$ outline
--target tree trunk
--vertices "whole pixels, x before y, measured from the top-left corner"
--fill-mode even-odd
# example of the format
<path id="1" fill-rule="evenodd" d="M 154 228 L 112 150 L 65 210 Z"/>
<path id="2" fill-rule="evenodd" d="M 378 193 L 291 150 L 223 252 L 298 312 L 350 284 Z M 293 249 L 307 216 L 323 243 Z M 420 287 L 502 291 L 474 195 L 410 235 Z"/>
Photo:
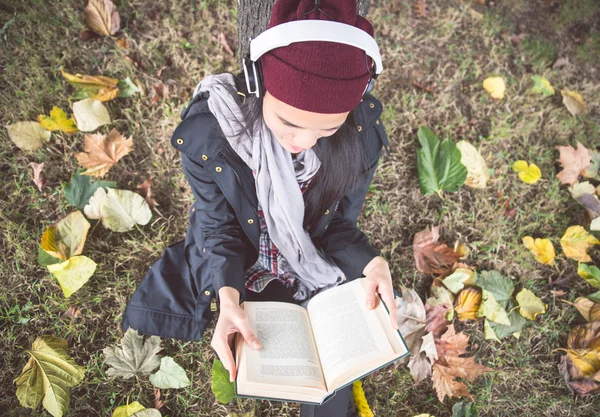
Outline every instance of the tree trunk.
<path id="1" fill-rule="evenodd" d="M 271 9 L 276 0 L 238 0 L 238 60 L 241 69 L 242 58 L 249 54 L 249 46 L 251 39 L 257 36 L 267 28 L 270 19 Z M 370 6 L 370 0 L 357 0 L 357 9 L 360 16 L 366 16 Z"/>

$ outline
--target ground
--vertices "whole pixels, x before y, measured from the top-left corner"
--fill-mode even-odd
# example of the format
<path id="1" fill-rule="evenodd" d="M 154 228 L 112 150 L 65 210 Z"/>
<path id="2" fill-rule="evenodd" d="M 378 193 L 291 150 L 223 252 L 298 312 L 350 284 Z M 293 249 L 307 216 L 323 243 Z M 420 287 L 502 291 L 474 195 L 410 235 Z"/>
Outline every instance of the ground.
<path id="1" fill-rule="evenodd" d="M 520 243 L 523 236 L 548 237 L 556 244 L 568 226 L 583 223 L 585 213 L 556 178 L 558 152 L 554 146 L 581 143 L 589 148 L 600 144 L 600 3 L 594 0 L 500 0 L 481 5 L 465 0 L 427 0 L 428 16 L 420 17 L 410 0 L 375 1 L 369 13 L 381 48 L 385 68 L 372 93 L 384 104 L 383 121 L 390 139 L 391 155 L 384 154 L 359 223 L 392 267 L 395 287 L 415 288 L 424 297 L 431 279 L 416 270 L 411 247 L 415 233 L 430 225 L 441 225 L 441 239 L 449 244 L 459 241 L 471 249 L 466 262 L 482 270 L 495 268 L 536 292 L 549 306 L 549 311 L 525 329 L 519 339 L 507 339 L 501 343 L 484 341 L 481 322 L 458 327 L 470 335 L 476 361 L 494 369 L 468 386 L 483 416 L 596 416 L 600 407 L 600 396 L 574 399 L 556 369 L 561 354 L 554 349 L 565 346 L 568 328 L 583 321 L 574 308 L 551 295 L 549 282 L 570 277 L 568 301 L 591 290 L 576 274 L 577 263 L 559 254 L 556 267 L 539 265 Z M 0 360 L 1 414 L 12 416 L 33 415 L 18 403 L 13 382 L 27 361 L 26 351 L 37 335 L 48 334 L 67 339 L 73 358 L 88 367 L 85 381 L 72 391 L 70 416 L 108 416 L 117 405 L 136 400 L 149 407 L 153 404 L 152 388 L 147 380 L 110 380 L 100 350 L 121 338 L 120 321 L 127 298 L 166 246 L 183 238 L 187 225 L 187 209 L 193 200 L 180 167 L 179 154 L 168 144 L 180 112 L 196 83 L 209 73 L 237 70 L 236 60 L 226 52 L 216 38 L 222 31 L 234 51 L 236 44 L 236 2 L 212 0 L 116 1 L 130 48 L 119 48 L 111 38 L 81 42 L 83 0 L 26 1 L 6 0 L 0 5 L 0 27 L 14 17 L 0 36 L 0 121 L 3 126 L 48 112 L 54 104 L 67 110 L 73 90 L 60 76 L 60 68 L 72 73 L 97 74 L 140 80 L 146 95 L 107 103 L 114 127 L 134 138 L 135 150 L 106 176 L 122 189 L 132 189 L 151 175 L 158 207 L 150 224 L 122 235 L 97 226 L 88 238 L 83 253 L 98 263 L 97 272 L 81 290 L 67 300 L 48 272 L 36 263 L 39 240 L 45 228 L 72 210 L 60 187 L 78 167 L 73 154 L 82 150 L 83 134 L 54 134 L 51 142 L 36 152 L 22 152 L 11 143 L 4 128 L 0 130 L 0 250 L 6 258 L 0 265 Z M 442 138 L 465 139 L 481 148 L 493 176 L 487 188 L 425 197 L 419 191 L 416 158 L 416 129 L 425 124 Z M 186 389 L 164 391 L 163 416 L 224 416 L 229 412 L 256 411 L 256 416 L 299 416 L 299 405 L 238 400 L 227 406 L 218 404 L 210 392 L 210 370 L 214 355 L 209 345 L 211 333 L 197 344 L 164 340 L 165 351 L 185 368 L 193 384 Z M 412 416 L 422 413 L 447 417 L 457 398 L 439 402 L 429 379 L 416 386 L 405 368 L 391 367 L 369 376 L 364 382 L 365 394 L 376 416 Z M 580 91 L 588 103 L 590 114 L 575 118 L 562 106 L 560 93 L 545 99 L 530 92 L 532 75 L 545 75 L 555 87 Z M 525 159 L 540 166 L 544 178 L 533 186 L 520 182 L 510 168 L 516 159 Z M 492 100 L 481 87 L 484 78 L 495 75 L 505 78 L 508 92 L 502 101 Z M 46 186 L 41 194 L 31 181 L 30 162 L 45 162 Z M 169 97 L 152 105 L 153 87 L 162 81 L 169 86 Z M 514 221 L 502 216 L 505 197 L 518 212 Z M 79 308 L 80 316 L 74 320 L 63 316 L 69 307 Z M 598 266 L 600 257 L 598 249 L 591 255 Z"/>

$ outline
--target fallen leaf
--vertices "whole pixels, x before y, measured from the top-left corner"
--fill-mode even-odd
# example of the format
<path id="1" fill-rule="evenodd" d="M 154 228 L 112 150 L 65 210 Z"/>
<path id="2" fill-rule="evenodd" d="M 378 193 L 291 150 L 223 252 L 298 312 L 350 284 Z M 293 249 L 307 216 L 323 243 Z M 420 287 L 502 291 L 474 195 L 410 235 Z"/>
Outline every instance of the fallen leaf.
<path id="1" fill-rule="evenodd" d="M 462 378 L 472 382 L 479 376 L 492 369 L 476 363 L 473 357 L 466 357 L 460 356 L 468 352 L 467 351 L 469 336 L 459 333 L 455 333 L 454 325 L 450 324 L 447 330 L 436 343 L 439 359 L 434 362 L 432 379 L 439 401 L 443 403 L 445 396 L 454 397 L 460 397 L 465 396 L 473 399 L 465 384 L 456 380 L 456 378 Z"/>
<path id="2" fill-rule="evenodd" d="M 152 191 L 151 189 L 152 181 L 154 177 L 150 177 L 136 187 L 139 193 L 146 201 L 151 208 L 159 205 L 152 196 Z"/>
<path id="3" fill-rule="evenodd" d="M 596 349 L 600 348 L 600 321 L 595 321 L 582 325 L 576 326 L 572 328 L 568 336 L 567 346 L 571 349 L 580 349 L 587 348 Z"/>
<path id="4" fill-rule="evenodd" d="M 548 239 L 537 238 L 535 239 L 530 236 L 525 236 L 522 240 L 524 245 L 534 256 L 537 261 L 543 264 L 550 265 L 554 265 L 555 254 L 555 250 L 552 242 Z"/>
<path id="5" fill-rule="evenodd" d="M 496 99 L 500 99 L 504 98 L 504 94 L 506 89 L 505 83 L 502 77 L 488 77 L 483 82 L 483 88 L 489 93 L 491 97 Z"/>
<path id="6" fill-rule="evenodd" d="M 352 383 L 352 389 L 353 399 L 357 409 L 359 417 L 375 417 L 371 410 L 366 399 L 362 386 L 362 382 L 360 379 Z"/>
<path id="7" fill-rule="evenodd" d="M 127 139 L 120 133 L 116 129 L 112 129 L 107 136 L 100 134 L 89 134 L 84 137 L 84 152 L 75 154 L 76 159 L 78 160 L 79 164 L 88 169 L 81 175 L 88 175 L 97 177 L 101 177 L 105 176 L 109 169 L 119 161 L 123 157 L 132 151 L 133 144 L 133 140 L 131 136 Z"/>
<path id="8" fill-rule="evenodd" d="M 578 275 L 584 279 L 588 284 L 595 288 L 600 288 L 600 269 L 593 265 L 588 265 L 584 263 L 580 262 L 578 265 Z"/>
<path id="9" fill-rule="evenodd" d="M 428 128 L 423 126 L 418 129 L 417 136 L 422 149 L 417 150 L 417 157 L 418 173 L 421 192 L 425 195 L 430 195 L 434 193 L 441 193 L 442 191 L 455 192 L 461 188 L 467 178 L 468 170 L 461 162 L 462 154 L 453 141 L 446 137 L 441 143 L 438 137 Z"/>
<path id="10" fill-rule="evenodd" d="M 68 318 L 73 319 L 79 318 L 81 313 L 81 312 L 78 308 L 71 306 L 60 316 L 64 319 Z"/>
<path id="11" fill-rule="evenodd" d="M 117 183 L 110 181 L 103 181 L 103 180 L 92 182 L 90 176 L 81 174 L 86 169 L 81 169 L 72 174 L 71 181 L 67 186 L 66 182 L 62 184 L 63 190 L 68 203 L 83 211 L 88 202 L 91 197 L 99 187 L 108 188 L 115 188 Z"/>
<path id="12" fill-rule="evenodd" d="M 452 417 L 479 417 L 479 413 L 475 404 L 471 402 L 465 403 L 467 402 L 460 402 L 453 405 L 452 410 Z"/>
<path id="13" fill-rule="evenodd" d="M 104 188 L 98 188 L 95 193 L 90 199 L 88 205 L 84 208 L 84 212 L 89 219 L 100 219 L 104 227 L 117 232 L 125 232 L 131 230 L 136 224 L 145 225 L 150 221 L 152 214 L 148 205 L 140 195 L 134 192 L 127 190 L 118 190 L 110 188 L 107 192 Z"/>
<path id="14" fill-rule="evenodd" d="M 565 255 L 569 258 L 582 262 L 591 262 L 591 258 L 587 253 L 590 248 L 597 244 L 600 244 L 600 241 L 590 234 L 581 226 L 577 225 L 568 228 L 563 236 L 560 240 L 561 246 Z"/>
<path id="15" fill-rule="evenodd" d="M 519 313 L 519 308 L 515 309 L 516 304 L 511 298 L 506 304 L 505 310 L 509 312 L 508 314 L 508 318 L 510 322 L 509 326 L 492 322 L 489 322 L 489 325 L 498 339 L 502 339 L 511 335 L 518 338 L 521 330 L 527 324 L 527 320 Z"/>
<path id="16" fill-rule="evenodd" d="M 21 405 L 35 410 L 41 402 L 45 408 L 53 417 L 62 417 L 69 407 L 70 399 L 69 388 L 73 387 L 81 382 L 85 375 L 86 367 L 77 365 L 68 353 L 68 345 L 66 340 L 49 336 L 40 336 L 33 342 L 31 350 L 26 351 L 30 357 L 18 378 L 14 381 L 17 387 L 16 394 Z"/>
<path id="17" fill-rule="evenodd" d="M 223 32 L 220 32 L 218 36 L 215 37 L 213 34 L 213 39 L 219 42 L 230 56 L 235 56 L 235 54 L 232 50 L 228 43 L 226 38 Z"/>
<path id="18" fill-rule="evenodd" d="M 106 373 L 109 376 L 121 377 L 128 379 L 138 375 L 148 375 L 160 365 L 160 357 L 156 354 L 162 349 L 160 346 L 160 338 L 157 336 L 150 336 L 145 342 L 143 336 L 139 334 L 136 330 L 129 328 L 120 342 L 121 347 L 113 346 L 107 347 L 103 349 L 106 364 L 110 366 Z"/>
<path id="19" fill-rule="evenodd" d="M 69 214 L 59 221 L 47 228 L 41 239 L 41 245 L 42 249 L 52 256 L 64 261 L 72 257 L 82 253 L 85 242 L 90 225 L 81 212 L 77 210 Z"/>
<path id="20" fill-rule="evenodd" d="M 543 314 L 547 311 L 547 306 L 531 291 L 525 288 L 524 288 L 516 295 L 516 299 L 520 307 L 520 314 L 524 317 L 530 320 L 535 320 L 539 314 Z"/>
<path id="21" fill-rule="evenodd" d="M 505 309 L 507 309 L 514 291 L 514 284 L 509 278 L 504 276 L 497 271 L 491 270 L 493 271 L 481 271 L 477 276 L 475 280 L 475 285 L 479 286 L 482 289 L 490 292 L 498 303 Z"/>
<path id="22" fill-rule="evenodd" d="M 136 94 L 141 92 L 141 89 L 128 77 L 123 80 L 119 80 L 118 84 L 119 90 L 119 96 L 117 97 L 124 98 L 128 98 L 133 96 Z"/>
<path id="23" fill-rule="evenodd" d="M 426 330 L 434 335 L 434 338 L 439 338 L 447 330 L 448 326 L 448 321 L 445 319 L 448 308 L 449 307 L 444 304 L 433 306 L 427 304 L 425 305 L 427 321 Z"/>
<path id="24" fill-rule="evenodd" d="M 458 293 L 454 309 L 460 321 L 475 320 L 478 318 L 478 313 L 482 297 L 482 293 L 480 288 L 470 286 L 465 288 Z"/>
<path id="25" fill-rule="evenodd" d="M 67 118 L 66 114 L 63 110 L 56 106 L 54 106 L 51 111 L 49 117 L 44 115 L 38 115 L 38 121 L 46 130 L 51 131 L 55 131 L 59 130 L 66 133 L 73 133 L 77 132 L 77 129 L 74 118 Z"/>
<path id="26" fill-rule="evenodd" d="M 45 163 L 38 163 L 32 162 L 29 164 L 31 167 L 33 172 L 32 175 L 32 180 L 41 193 L 43 188 L 46 183 L 46 179 L 45 179 L 43 174 L 42 171 L 44 167 Z"/>
<path id="27" fill-rule="evenodd" d="M 571 391 L 579 395 L 584 396 L 600 391 L 600 373 L 594 372 L 594 368 L 593 364 L 600 353 L 600 321 L 596 321 L 587 324 L 574 327 L 569 334 L 567 342 L 567 349 L 560 349 L 566 351 L 568 355 L 562 357 L 559 369 Z M 596 358 L 592 355 L 595 354 Z"/>
<path id="28" fill-rule="evenodd" d="M 230 378 L 229 371 L 224 366 L 220 360 L 214 359 L 212 367 L 211 385 L 211 389 L 216 399 L 221 403 L 226 404 L 232 401 L 235 396 L 234 382 L 230 382 Z"/>
<path id="29" fill-rule="evenodd" d="M 131 417 L 162 417 L 162 415 L 158 410 L 154 409 L 146 409 L 139 411 L 132 415 Z"/>
<path id="30" fill-rule="evenodd" d="M 465 283 L 471 279 L 472 275 L 464 271 L 457 269 L 452 274 L 445 278 L 444 278 L 442 282 L 452 293 L 456 294 L 460 292 L 464 287 Z"/>
<path id="31" fill-rule="evenodd" d="M 154 408 L 160 410 L 163 406 L 164 408 L 165 404 L 163 400 L 161 398 L 161 393 L 160 389 L 156 388 L 153 389 L 154 399 Z"/>
<path id="32" fill-rule="evenodd" d="M 538 166 L 534 163 L 528 164 L 527 161 L 521 160 L 517 160 L 512 166 L 513 171 L 517 172 L 520 179 L 524 182 L 531 185 L 537 182 L 541 177 L 541 172 Z"/>
<path id="33" fill-rule="evenodd" d="M 80 90 L 81 97 L 101 101 L 109 101 L 120 95 L 120 90 L 119 86 L 120 80 L 104 76 L 94 76 L 78 74 L 73 75 L 68 73 L 61 69 L 62 76 L 73 86 Z"/>
<path id="34" fill-rule="evenodd" d="M 591 158 L 590 165 L 581 172 L 584 177 L 589 178 L 595 179 L 600 181 L 600 152 L 594 150 L 590 150 Z M 600 190 L 600 184 L 596 189 Z M 600 191 L 598 191 L 599 196 L 600 195 Z"/>
<path id="35" fill-rule="evenodd" d="M 563 97 L 563 103 L 567 108 L 570 113 L 574 116 L 587 114 L 588 110 L 587 106 L 582 97 L 578 92 L 564 88 L 560 91 Z"/>
<path id="36" fill-rule="evenodd" d="M 51 136 L 51 132 L 47 131 L 40 123 L 31 121 L 27 121 L 23 122 L 19 122 L 7 126 L 8 135 L 12 142 L 18 147 L 23 150 L 32 151 L 39 149 L 44 143 L 49 141 Z"/>
<path id="37" fill-rule="evenodd" d="M 129 42 L 128 42 L 126 37 L 124 36 L 117 40 L 117 46 L 121 47 L 119 48 L 128 49 L 129 47 Z"/>
<path id="38" fill-rule="evenodd" d="M 137 412 L 146 409 L 143 405 L 136 401 L 132 402 L 132 403 L 120 406 L 115 409 L 111 417 L 129 417 Z"/>
<path id="39" fill-rule="evenodd" d="M 95 272 L 97 265 L 93 260 L 85 256 L 80 255 L 78 256 L 74 256 L 63 262 L 46 266 L 58 282 L 66 298 L 68 298 L 83 286 Z"/>
<path id="40" fill-rule="evenodd" d="M 585 319 L 589 322 L 593 322 L 600 321 L 600 304 L 593 301 L 586 297 L 578 297 L 573 304 Z"/>
<path id="41" fill-rule="evenodd" d="M 577 150 L 571 146 L 556 146 L 560 153 L 558 161 L 564 169 L 556 175 L 562 184 L 568 184 L 572 186 L 577 182 L 581 173 L 589 167 L 591 160 L 591 156 L 588 149 L 583 146 L 580 142 L 577 142 Z"/>
<path id="42" fill-rule="evenodd" d="M 569 190 L 573 198 L 577 200 L 586 194 L 594 195 L 596 191 L 596 187 L 588 181 L 578 182 L 571 186 Z"/>
<path id="43" fill-rule="evenodd" d="M 166 389 L 172 388 L 176 389 L 185 387 L 190 385 L 190 382 L 183 368 L 175 362 L 173 358 L 166 356 L 168 357 L 162 357 L 160 367 L 158 371 L 149 377 L 150 382 L 157 388 Z"/>
<path id="44" fill-rule="evenodd" d="M 169 90 L 168 86 L 161 82 L 160 84 L 153 86 L 153 88 L 155 92 L 154 96 L 151 102 L 151 106 L 155 104 L 163 99 L 168 100 L 169 98 Z"/>
<path id="45" fill-rule="evenodd" d="M 473 145 L 463 139 L 456 144 L 461 153 L 461 163 L 466 167 L 468 172 L 465 184 L 470 187 L 476 189 L 480 189 L 485 188 L 490 177 L 489 170 L 485 160 L 477 149 Z"/>
<path id="46" fill-rule="evenodd" d="M 600 217 L 596 217 L 590 224 L 590 230 L 595 231 L 600 231 Z"/>
<path id="47" fill-rule="evenodd" d="M 99 127 L 111 123 L 110 117 L 106 108 L 101 101 L 91 99 L 91 97 L 83 100 L 73 103 L 73 111 L 77 124 L 78 129 L 83 132 L 91 132 L 97 129 Z"/>
<path id="48" fill-rule="evenodd" d="M 511 324 L 507 313 L 494 297 L 492 293 L 482 288 L 482 293 L 480 306 L 478 312 L 478 317 L 484 317 L 491 321 L 508 326 Z"/>
<path id="49" fill-rule="evenodd" d="M 551 96 L 555 94 L 555 90 L 547 79 L 541 76 L 534 75 L 530 78 L 534 81 L 534 86 L 531 91 L 534 93 L 542 94 L 547 97 Z"/>
<path id="50" fill-rule="evenodd" d="M 500 342 L 500 339 L 499 339 L 491 325 L 492 322 L 486 318 L 484 320 L 484 339 L 487 340 L 494 340 Z"/>
<path id="51" fill-rule="evenodd" d="M 448 306 L 448 310 L 446 314 L 446 318 L 448 321 L 452 321 L 454 316 L 454 311 L 453 306 L 454 300 L 454 296 L 447 288 L 442 285 L 435 285 L 435 283 L 431 287 L 430 291 L 431 291 L 432 296 L 425 301 L 432 307 L 442 304 Z"/>
<path id="52" fill-rule="evenodd" d="M 444 243 L 438 241 L 439 237 L 439 226 L 434 226 L 430 228 L 428 227 L 423 231 L 416 233 L 413 243 L 413 250 L 416 266 L 419 271 L 427 274 L 444 275 L 450 272 L 451 266 L 461 257 L 453 249 L 449 247 Z"/>
<path id="53" fill-rule="evenodd" d="M 426 0 L 415 0 L 414 5 L 414 9 L 417 16 L 417 17 L 421 18 L 425 18 L 427 17 L 429 12 L 428 7 Z"/>
<path id="54" fill-rule="evenodd" d="M 105 36 L 111 36 L 118 32 L 120 28 L 120 18 L 117 10 L 111 0 L 89 0 L 89 1 L 84 10 L 84 16 L 86 23 L 91 30 L 100 35 Z"/>

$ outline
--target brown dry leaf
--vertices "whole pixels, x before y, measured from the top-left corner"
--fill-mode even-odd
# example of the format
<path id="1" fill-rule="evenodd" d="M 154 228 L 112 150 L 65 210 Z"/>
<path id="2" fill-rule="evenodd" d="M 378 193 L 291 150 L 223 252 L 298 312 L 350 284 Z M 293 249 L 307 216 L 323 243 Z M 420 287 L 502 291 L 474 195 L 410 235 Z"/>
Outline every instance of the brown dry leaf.
<path id="1" fill-rule="evenodd" d="M 41 193 L 42 189 L 46 183 L 46 179 L 45 179 L 43 174 L 42 173 L 45 163 L 38 163 L 32 162 L 29 164 L 32 168 L 33 172 L 33 181 L 36 186 Z"/>
<path id="2" fill-rule="evenodd" d="M 556 297 L 561 298 L 567 295 L 567 292 L 563 290 L 550 290 L 550 293 Z"/>
<path id="3" fill-rule="evenodd" d="M 155 388 L 153 389 L 154 397 L 154 408 L 158 410 L 161 410 L 159 409 L 165 406 L 164 402 L 161 398 L 161 392 L 159 388 Z"/>
<path id="4" fill-rule="evenodd" d="M 460 321 L 473 320 L 478 320 L 478 313 L 482 297 L 482 292 L 480 288 L 472 286 L 469 286 L 460 291 L 455 302 L 455 311 Z"/>
<path id="5" fill-rule="evenodd" d="M 587 324 L 574 327 L 570 332 L 568 337 L 566 355 L 561 358 L 559 369 L 564 378 L 567 385 L 572 392 L 581 396 L 589 395 L 593 393 L 600 392 L 600 321 L 594 321 Z"/>
<path id="6" fill-rule="evenodd" d="M 169 96 L 169 90 L 168 86 L 161 82 L 160 84 L 153 86 L 153 88 L 155 92 L 155 94 L 151 102 L 151 106 L 155 104 L 163 99 L 168 100 Z"/>
<path id="7" fill-rule="evenodd" d="M 72 320 L 80 317 L 81 312 L 78 308 L 71 306 L 60 316 L 64 319 L 69 318 Z"/>
<path id="8" fill-rule="evenodd" d="M 474 357 L 460 357 L 467 352 L 469 340 L 469 336 L 461 333 L 456 333 L 453 324 L 450 324 L 447 330 L 436 343 L 438 357 L 433 366 L 433 373 L 432 378 L 434 387 L 437 392 L 438 399 L 443 403 L 445 396 L 454 397 L 461 397 L 465 396 L 473 399 L 465 384 L 455 379 L 460 377 L 472 382 L 478 377 L 491 369 L 476 363 Z"/>
<path id="9" fill-rule="evenodd" d="M 120 30 L 120 18 L 115 6 L 111 0 L 89 0 L 89 1 L 84 10 L 84 19 L 91 30 L 100 35 L 105 36 L 111 36 Z"/>
<path id="10" fill-rule="evenodd" d="M 573 349 L 591 348 L 592 349 L 600 349 L 600 321 L 595 321 L 572 328 L 569 334 L 567 344 L 568 348 Z"/>
<path id="11" fill-rule="evenodd" d="M 446 275 L 450 273 L 453 265 L 461 256 L 444 243 L 438 241 L 439 237 L 439 226 L 435 226 L 430 229 L 428 227 L 415 235 L 413 243 L 413 250 L 417 269 L 421 272 L 429 274 L 440 275 Z"/>
<path id="12" fill-rule="evenodd" d="M 567 108 L 570 113 L 574 116 L 587 114 L 588 110 L 587 106 L 582 97 L 578 92 L 564 88 L 560 91 L 563 97 L 563 103 Z"/>
<path id="13" fill-rule="evenodd" d="M 568 184 L 572 186 L 577 182 L 579 177 L 582 173 L 591 163 L 591 155 L 588 149 L 579 142 L 577 142 L 577 150 L 571 146 L 556 146 L 560 153 L 559 159 L 558 161 L 564 169 L 556 175 L 561 182 L 563 184 Z"/>
<path id="14" fill-rule="evenodd" d="M 600 321 L 600 304 L 593 301 L 588 298 L 584 297 L 579 297 L 575 300 L 574 305 L 584 318 L 589 322 L 593 322 Z"/>
<path id="15" fill-rule="evenodd" d="M 152 184 L 153 176 L 136 186 L 137 191 L 146 201 L 151 208 L 159 205 L 152 196 L 152 192 L 151 188 Z"/>
<path id="16" fill-rule="evenodd" d="M 121 47 L 119 48 L 128 49 L 129 47 L 129 43 L 126 37 L 121 37 L 117 42 L 117 46 Z"/>
<path id="17" fill-rule="evenodd" d="M 232 56 L 236 55 L 235 54 L 232 50 L 223 32 L 220 32 L 218 36 L 214 36 L 213 34 L 212 38 L 213 40 L 218 42 L 223 46 L 227 53 L 231 55 Z"/>
<path id="18" fill-rule="evenodd" d="M 84 143 L 84 152 L 75 155 L 80 165 L 88 169 L 81 175 L 88 175 L 98 177 L 103 177 L 113 165 L 115 165 L 121 158 L 129 153 L 132 150 L 133 142 L 131 135 L 127 140 L 116 129 L 112 129 L 108 136 L 100 134 L 89 134 L 85 136 Z"/>
<path id="19" fill-rule="evenodd" d="M 450 306 L 448 306 L 445 304 L 439 304 L 433 307 L 428 304 L 425 305 L 427 322 L 426 329 L 427 332 L 431 332 L 435 338 L 438 338 L 447 330 L 448 324 L 446 317 L 447 312 Z"/>
<path id="20" fill-rule="evenodd" d="M 415 0 L 414 5 L 414 9 L 415 11 L 417 16 L 421 18 L 425 18 L 427 17 L 429 12 L 426 0 Z"/>

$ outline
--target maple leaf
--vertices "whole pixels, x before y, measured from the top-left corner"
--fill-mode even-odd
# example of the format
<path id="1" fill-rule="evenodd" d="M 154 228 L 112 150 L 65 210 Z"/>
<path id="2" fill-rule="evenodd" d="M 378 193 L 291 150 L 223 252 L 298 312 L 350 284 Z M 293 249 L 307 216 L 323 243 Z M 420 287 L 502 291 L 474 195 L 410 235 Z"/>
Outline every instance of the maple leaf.
<path id="1" fill-rule="evenodd" d="M 453 264 L 460 258 L 460 254 L 456 253 L 453 249 L 449 247 L 444 243 L 438 241 L 439 237 L 439 226 L 434 226 L 430 229 L 428 227 L 424 230 L 416 234 L 413 242 L 413 250 L 417 269 L 421 272 L 429 274 L 440 275 L 446 275 L 450 273 Z"/>
<path id="2" fill-rule="evenodd" d="M 431 306 L 428 304 L 425 305 L 427 321 L 426 330 L 434 335 L 435 338 L 439 338 L 447 329 L 448 325 L 448 321 L 446 319 L 446 314 L 449 307 L 444 304 L 440 304 L 435 306 Z"/>
<path id="3" fill-rule="evenodd" d="M 155 104 L 163 99 L 168 100 L 169 96 L 169 90 L 168 86 L 161 82 L 160 84 L 153 86 L 153 88 L 155 92 L 155 94 L 151 102 L 151 106 Z"/>
<path id="4" fill-rule="evenodd" d="M 54 106 L 51 111 L 49 117 L 45 115 L 38 115 L 38 121 L 46 130 L 50 131 L 54 131 L 59 130 L 66 133 L 73 133 L 77 132 L 77 129 L 74 118 L 68 118 L 65 112 L 61 108 Z"/>
<path id="5" fill-rule="evenodd" d="M 107 36 L 114 35 L 120 29 L 120 17 L 114 5 L 111 0 L 89 0 L 89 1 L 84 10 L 84 17 L 87 24 L 93 32 L 103 36 Z"/>
<path id="6" fill-rule="evenodd" d="M 588 168 L 591 162 L 591 155 L 588 149 L 583 146 L 580 142 L 577 142 L 577 150 L 571 146 L 556 146 L 560 153 L 559 160 L 558 160 L 563 168 L 563 170 L 557 174 L 557 178 L 561 181 L 562 184 L 568 184 L 572 186 L 578 181 L 579 175 Z"/>
<path id="7" fill-rule="evenodd" d="M 160 346 L 160 338 L 157 336 L 151 336 L 144 342 L 144 335 L 139 335 L 137 331 L 129 328 L 121 340 L 121 347 L 113 346 L 102 349 L 105 356 L 105 363 L 110 366 L 106 373 L 110 376 L 120 376 L 127 379 L 137 375 L 147 375 L 160 365 L 160 357 L 156 354 L 162 349 Z"/>
<path id="8" fill-rule="evenodd" d="M 453 397 L 460 397 L 465 396 L 473 399 L 465 384 L 456 380 L 456 378 L 460 377 L 472 382 L 479 376 L 491 369 L 482 365 L 475 363 L 474 357 L 462 357 L 467 351 L 469 336 L 462 333 L 456 333 L 453 324 L 450 324 L 447 331 L 440 338 L 436 340 L 436 346 L 438 355 L 438 359 L 434 362 L 432 380 L 437 393 L 438 398 L 442 403 L 446 396 Z"/>
<path id="9" fill-rule="evenodd" d="M 84 137 L 84 148 L 85 152 L 79 153 L 75 155 L 80 165 L 88 169 L 81 174 L 99 177 L 103 177 L 113 165 L 115 165 L 121 158 L 129 153 L 132 150 L 133 142 L 131 135 L 127 140 L 116 129 L 112 129 L 108 136 L 100 134 L 89 134 Z"/>

